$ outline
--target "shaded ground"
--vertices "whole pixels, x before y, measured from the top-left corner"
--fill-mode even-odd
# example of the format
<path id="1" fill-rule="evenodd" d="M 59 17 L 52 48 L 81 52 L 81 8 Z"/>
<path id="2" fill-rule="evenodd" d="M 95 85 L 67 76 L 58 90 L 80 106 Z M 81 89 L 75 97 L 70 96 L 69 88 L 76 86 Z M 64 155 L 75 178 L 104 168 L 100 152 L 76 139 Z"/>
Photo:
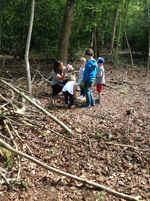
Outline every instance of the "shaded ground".
<path id="1" fill-rule="evenodd" d="M 39 104 L 68 126 L 73 131 L 72 135 L 67 134 L 62 128 L 49 118 L 41 113 L 34 113 L 35 109 L 32 105 L 32 112 L 28 113 L 31 117 L 31 120 L 47 126 L 51 129 L 67 137 L 81 142 L 81 143 L 69 141 L 53 133 L 41 128 L 20 127 L 17 129 L 20 135 L 25 141 L 33 152 L 32 156 L 41 161 L 53 167 L 56 167 L 61 170 L 89 180 L 95 182 L 122 193 L 134 196 L 140 196 L 140 200 L 150 200 L 150 109 L 150 76 L 144 77 L 144 70 L 138 68 L 134 68 L 133 76 L 130 70 L 120 66 L 115 70 L 106 62 L 104 67 L 106 71 L 106 85 L 104 87 L 102 104 L 95 107 L 87 108 L 81 108 L 81 100 L 75 100 L 76 109 L 64 108 L 64 98 L 61 93 L 56 97 L 50 96 L 51 90 L 50 85 L 42 81 L 39 75 L 35 76 L 33 88 L 34 98 L 41 103 Z M 103 200 L 108 201 L 122 201 L 124 200 L 106 192 L 75 181 L 44 169 L 31 162 L 22 157 L 21 162 L 22 167 L 21 172 L 21 178 L 24 180 L 19 184 L 13 186 L 18 187 L 18 193 L 8 185 L 2 185 L 0 192 L 0 201 L 19 200 L 58 201 L 80 200 L 89 201 Z M 18 87 L 26 89 L 25 80 L 24 64 L 18 63 L 18 71 L 12 69 L 12 62 L 8 67 L 6 77 L 17 77 L 12 83 Z M 8 165 L 6 161 L 1 160 L 0 166 L 11 172 L 11 176 L 15 177 L 17 173 L 16 159 L 14 157 L 14 164 Z M 44 77 L 48 77 L 49 70 L 51 65 L 48 62 L 38 68 Z M 23 146 L 17 138 L 16 140 L 21 151 L 29 154 L 29 150 Z M 96 89 L 93 85 L 93 93 L 95 98 L 97 98 Z M 78 67 L 76 64 L 74 72 L 78 72 Z M 32 66 L 34 69 L 35 65 L 33 62 Z M 79 90 L 76 94 L 80 95 Z M 31 108 L 29 103 L 27 107 Z M 1 126 L 1 133 L 3 128 Z"/>

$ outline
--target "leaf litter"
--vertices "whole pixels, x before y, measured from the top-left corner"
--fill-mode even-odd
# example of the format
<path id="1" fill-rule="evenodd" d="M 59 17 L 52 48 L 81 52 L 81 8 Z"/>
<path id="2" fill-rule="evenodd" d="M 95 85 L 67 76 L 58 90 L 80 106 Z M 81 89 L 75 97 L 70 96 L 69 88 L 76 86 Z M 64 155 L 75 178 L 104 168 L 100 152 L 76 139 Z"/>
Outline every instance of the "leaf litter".
<path id="1" fill-rule="evenodd" d="M 43 107 L 65 124 L 74 132 L 69 134 L 52 120 L 40 113 L 34 113 L 34 107 L 31 121 L 36 121 L 68 138 L 75 139 L 76 141 L 67 140 L 53 133 L 42 128 L 30 127 L 19 127 L 17 130 L 20 134 L 22 138 L 32 150 L 32 156 L 49 165 L 57 168 L 61 170 L 103 185 L 119 192 L 133 196 L 139 196 L 141 200 L 150 200 L 150 141 L 149 137 L 150 131 L 150 86 L 149 77 L 144 77 L 144 72 L 140 73 L 134 70 L 134 77 L 126 75 L 126 69 L 120 67 L 119 71 L 113 69 L 113 74 L 110 65 L 104 65 L 107 70 L 106 75 L 106 79 L 110 86 L 104 86 L 102 104 L 89 108 L 81 108 L 82 101 L 75 99 L 76 109 L 65 108 L 64 103 L 64 98 L 62 94 L 56 97 L 46 96 L 45 92 L 51 93 L 51 89 L 50 85 L 44 82 L 37 88 L 38 79 L 35 86 L 33 82 L 33 93 Z M 23 179 L 22 185 L 18 185 L 18 191 L 16 192 L 4 183 L 1 188 L 0 200 L 49 200 L 89 200 L 93 201 L 101 199 L 107 201 L 119 200 L 124 201 L 122 199 L 103 191 L 97 189 L 88 185 L 83 184 L 52 172 L 40 167 L 24 158 L 21 158 L 21 179 Z M 8 168 L 14 178 L 17 172 L 17 162 L 14 158 L 14 163 L 7 167 L 7 163 L 3 159 L 0 166 L 4 168 Z M 29 153 L 29 149 L 18 140 L 16 140 L 20 149 L 24 152 Z M 97 97 L 95 84 L 92 89 L 95 99 Z M 78 90 L 77 95 L 81 94 Z M 115 83 L 110 81 L 115 80 Z"/>

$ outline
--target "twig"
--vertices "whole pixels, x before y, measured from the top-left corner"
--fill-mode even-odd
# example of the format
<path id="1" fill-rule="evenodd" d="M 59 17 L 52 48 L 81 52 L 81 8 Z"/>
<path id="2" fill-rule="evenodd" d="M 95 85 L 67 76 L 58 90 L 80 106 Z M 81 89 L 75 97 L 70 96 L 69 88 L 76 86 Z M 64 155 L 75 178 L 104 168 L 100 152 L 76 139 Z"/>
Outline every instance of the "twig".
<path id="1" fill-rule="evenodd" d="M 1 171 L 0 174 L 4 179 L 8 185 L 12 185 L 8 182 L 12 180 L 10 179 L 9 181 Z M 12 188 L 16 191 L 18 190 L 12 186 Z M 1 181 L 1 184 L 5 182 Z"/>
<path id="2" fill-rule="evenodd" d="M 117 146 L 123 147 L 127 147 L 136 149 L 138 148 L 134 147 L 131 145 L 118 144 L 116 144 L 113 142 L 104 142 L 107 144 Z"/>
<path id="3" fill-rule="evenodd" d="M 44 126 L 40 124 L 34 122 L 34 124 L 44 129 L 46 129 L 50 131 L 63 138 L 70 141 L 73 141 L 81 143 L 83 142 L 77 140 L 66 137 L 51 129 L 46 126 Z M 29 120 L 28 119 L 28 121 L 29 121 Z"/>
<path id="4" fill-rule="evenodd" d="M 5 127 L 8 132 L 13 143 L 17 151 L 18 151 L 18 147 L 15 141 L 11 132 L 7 123 L 11 124 L 9 123 L 11 122 L 7 119 L 8 120 L 3 120 Z M 18 167 L 19 167 L 18 171 L 17 182 L 19 180 L 21 169 L 20 157 L 21 156 L 17 155 L 18 161 Z"/>
<path id="5" fill-rule="evenodd" d="M 21 141 L 21 142 L 25 144 L 25 145 L 29 150 L 32 155 L 32 152 L 30 148 L 29 147 L 19 135 L 17 131 L 14 127 L 10 121 L 9 122 L 9 123 L 11 126 L 13 130 L 16 135 Z"/>

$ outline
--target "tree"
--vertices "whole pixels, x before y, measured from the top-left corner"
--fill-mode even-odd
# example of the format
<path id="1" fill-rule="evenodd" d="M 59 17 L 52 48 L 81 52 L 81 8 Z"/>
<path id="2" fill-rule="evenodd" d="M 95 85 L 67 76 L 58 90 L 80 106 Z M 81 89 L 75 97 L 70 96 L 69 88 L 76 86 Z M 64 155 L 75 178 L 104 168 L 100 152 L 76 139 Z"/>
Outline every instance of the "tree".
<path id="1" fill-rule="evenodd" d="M 31 95 L 32 92 L 31 85 L 31 77 L 29 63 L 29 58 L 28 60 L 30 45 L 31 38 L 33 23 L 34 14 L 35 0 L 32 0 L 31 9 L 31 13 L 29 27 L 27 40 L 25 54 L 24 56 L 25 58 L 26 71 L 27 77 L 27 83 L 28 91 Z"/>
<path id="2" fill-rule="evenodd" d="M 75 4 L 75 0 L 67 0 L 66 3 L 65 9 L 64 16 L 61 28 L 60 37 L 58 45 L 57 58 L 58 59 L 62 61 L 63 61 L 64 64 L 67 64 L 68 50 L 68 46 L 70 34 L 71 29 L 72 21 L 73 12 Z"/>
<path id="3" fill-rule="evenodd" d="M 115 9 L 114 12 L 114 16 L 112 28 L 110 39 L 110 45 L 109 50 L 112 55 L 114 42 L 116 27 L 117 21 L 119 8 L 119 4 L 118 4 Z"/>

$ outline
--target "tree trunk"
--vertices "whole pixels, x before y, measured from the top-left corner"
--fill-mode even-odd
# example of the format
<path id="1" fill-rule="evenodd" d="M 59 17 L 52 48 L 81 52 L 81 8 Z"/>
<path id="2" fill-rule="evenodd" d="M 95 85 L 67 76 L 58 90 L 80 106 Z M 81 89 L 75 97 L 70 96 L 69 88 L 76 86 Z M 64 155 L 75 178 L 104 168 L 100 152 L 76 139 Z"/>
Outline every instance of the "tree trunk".
<path id="1" fill-rule="evenodd" d="M 149 32 L 149 39 L 148 52 L 148 57 L 147 62 L 146 73 L 146 77 L 148 75 L 149 67 L 150 53 L 150 29 Z"/>
<path id="2" fill-rule="evenodd" d="M 118 5 L 115 11 L 113 23 L 111 35 L 110 40 L 110 46 L 109 50 L 112 55 L 113 50 L 114 42 L 114 40 L 115 34 L 117 21 L 119 8 L 119 5 Z"/>
<path id="3" fill-rule="evenodd" d="M 93 35 L 92 39 L 93 37 L 93 41 L 92 44 L 93 42 L 93 47 L 92 47 L 94 52 L 94 56 L 96 60 L 97 58 L 97 27 L 94 26 L 93 30 L 93 34 L 91 35 Z"/>
<path id="4" fill-rule="evenodd" d="M 106 23 L 104 31 L 102 32 L 101 45 L 101 50 L 103 53 L 104 40 L 105 33 L 108 25 L 108 19 L 109 11 L 110 7 L 109 6 L 107 13 Z M 98 56 L 99 56 L 99 55 L 98 54 Z"/>
<path id="5" fill-rule="evenodd" d="M 77 0 L 67 0 L 66 3 L 64 16 L 61 28 L 60 37 L 58 45 L 57 55 L 57 59 L 63 61 L 63 62 L 66 66 L 67 62 L 68 50 L 68 46 L 70 34 L 72 22 L 73 10 L 74 10 L 75 2 Z"/>
<path id="6" fill-rule="evenodd" d="M 31 80 L 30 68 L 29 63 L 29 58 L 28 60 L 30 45 L 31 37 L 33 25 L 34 13 L 35 4 L 35 0 L 32 0 L 31 9 L 30 21 L 29 26 L 27 41 L 26 45 L 25 56 L 24 54 L 26 69 L 27 80 L 27 84 L 28 92 L 31 94 L 32 93 Z"/>
<path id="7" fill-rule="evenodd" d="M 2 33 L 2 25 L 3 17 L 3 13 L 1 14 L 0 25 L 0 48 L 1 50 L 1 45 Z"/>
<path id="8" fill-rule="evenodd" d="M 132 54 L 129 44 L 126 32 L 125 27 L 124 29 L 125 37 L 128 49 L 130 54 L 131 62 L 131 69 L 133 73 L 133 61 Z"/>

